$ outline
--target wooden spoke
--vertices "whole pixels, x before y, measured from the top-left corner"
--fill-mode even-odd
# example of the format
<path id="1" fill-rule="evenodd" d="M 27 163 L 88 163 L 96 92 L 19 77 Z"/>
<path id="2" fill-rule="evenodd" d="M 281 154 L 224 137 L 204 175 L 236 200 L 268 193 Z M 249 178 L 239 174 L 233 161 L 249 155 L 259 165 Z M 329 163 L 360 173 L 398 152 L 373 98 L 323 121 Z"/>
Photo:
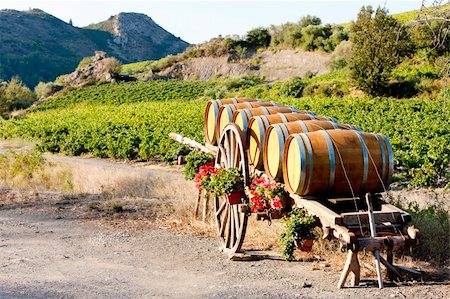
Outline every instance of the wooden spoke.
<path id="1" fill-rule="evenodd" d="M 241 213 L 237 205 L 230 205 L 225 196 L 215 198 L 215 214 L 219 237 L 221 242 L 222 248 L 229 256 L 240 251 L 245 235 L 248 217 L 245 213 Z M 223 168 L 237 168 L 242 173 L 246 187 L 249 183 L 249 175 L 248 162 L 243 134 L 240 128 L 231 123 L 226 126 L 218 143 L 219 150 L 216 157 L 216 166 Z"/>
<path id="2" fill-rule="evenodd" d="M 219 208 L 216 212 L 216 217 L 220 215 L 222 213 L 226 206 L 226 201 L 223 201 Z"/>

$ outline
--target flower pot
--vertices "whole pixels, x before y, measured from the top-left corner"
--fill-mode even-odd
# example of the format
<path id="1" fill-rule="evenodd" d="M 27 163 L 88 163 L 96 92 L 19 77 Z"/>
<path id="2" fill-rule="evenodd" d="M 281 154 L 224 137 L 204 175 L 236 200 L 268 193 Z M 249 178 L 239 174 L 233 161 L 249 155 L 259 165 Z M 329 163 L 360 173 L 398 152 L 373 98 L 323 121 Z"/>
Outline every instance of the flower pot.
<path id="1" fill-rule="evenodd" d="M 312 249 L 313 244 L 314 240 L 312 239 L 303 239 L 302 243 L 297 241 L 297 244 L 301 244 L 300 250 L 306 252 L 310 252 Z"/>
<path id="2" fill-rule="evenodd" d="M 243 190 L 239 190 L 226 195 L 227 199 L 227 201 L 230 205 L 234 205 L 239 204 L 241 203 L 241 199 L 243 196 Z"/>

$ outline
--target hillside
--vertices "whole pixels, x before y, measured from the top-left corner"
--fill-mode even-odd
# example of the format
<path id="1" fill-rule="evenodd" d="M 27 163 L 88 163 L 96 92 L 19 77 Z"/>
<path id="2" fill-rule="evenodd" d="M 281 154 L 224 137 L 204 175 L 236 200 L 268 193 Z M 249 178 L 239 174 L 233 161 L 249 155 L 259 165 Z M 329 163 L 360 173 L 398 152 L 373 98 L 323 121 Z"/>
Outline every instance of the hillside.
<path id="1" fill-rule="evenodd" d="M 33 9 L 28 11 L 0 10 L 0 72 L 0 79 L 8 80 L 12 77 L 17 75 L 29 86 L 34 86 L 40 81 L 52 81 L 59 75 L 71 72 L 83 57 L 90 56 L 97 50 L 102 50 L 126 63 L 149 59 L 156 59 L 183 51 L 189 45 L 160 27 L 150 18 L 142 14 L 124 13 L 112 17 L 108 20 L 85 28 L 74 27 L 39 9 Z"/>
<path id="2" fill-rule="evenodd" d="M 135 13 L 122 13 L 111 17 L 106 21 L 86 27 L 86 29 L 97 30 L 103 31 L 112 34 L 113 38 L 108 40 L 108 46 L 112 51 L 116 57 L 123 61 L 131 61 L 135 62 L 150 59 L 158 59 L 169 54 L 181 53 L 189 44 L 168 32 L 157 24 L 149 17 L 143 14 Z M 150 47 L 149 43 L 153 44 Z"/>

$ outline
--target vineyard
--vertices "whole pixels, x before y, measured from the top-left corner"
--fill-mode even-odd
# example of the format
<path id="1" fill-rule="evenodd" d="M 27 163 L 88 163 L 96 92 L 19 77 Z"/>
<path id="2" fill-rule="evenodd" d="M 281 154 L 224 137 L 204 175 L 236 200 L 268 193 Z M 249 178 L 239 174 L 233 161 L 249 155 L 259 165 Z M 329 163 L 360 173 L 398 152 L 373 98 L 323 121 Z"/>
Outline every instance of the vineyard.
<path id="1" fill-rule="evenodd" d="M 203 142 L 203 112 L 207 99 L 204 95 L 207 90 L 213 88 L 217 83 L 170 81 L 153 81 L 148 83 L 138 82 L 102 85 L 72 91 L 65 95 L 56 97 L 35 108 L 24 117 L 7 120 L 0 120 L 0 138 L 14 138 L 19 137 L 36 140 L 42 150 L 70 155 L 90 154 L 96 157 L 108 157 L 120 159 L 138 159 L 145 160 L 158 159 L 168 161 L 175 159 L 179 154 L 185 154 L 188 149 L 168 138 L 168 132 L 176 132 L 200 142 Z M 381 133 L 386 135 L 390 138 L 395 154 L 395 161 L 398 172 L 396 178 L 402 182 L 405 178 L 411 187 L 426 186 L 442 186 L 448 183 L 450 155 L 450 111 L 443 113 L 443 100 L 396 99 L 390 98 L 291 98 L 283 95 L 283 84 L 279 83 L 271 85 L 266 84 L 230 90 L 228 96 L 251 96 L 276 101 L 337 118 L 340 122 L 358 125 L 365 131 Z"/>

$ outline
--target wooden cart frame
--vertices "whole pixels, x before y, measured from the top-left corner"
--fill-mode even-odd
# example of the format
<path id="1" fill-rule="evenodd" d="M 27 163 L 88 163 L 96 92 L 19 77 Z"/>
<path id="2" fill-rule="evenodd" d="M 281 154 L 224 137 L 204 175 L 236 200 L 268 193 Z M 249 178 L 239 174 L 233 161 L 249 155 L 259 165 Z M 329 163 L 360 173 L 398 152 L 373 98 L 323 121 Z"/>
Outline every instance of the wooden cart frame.
<path id="1" fill-rule="evenodd" d="M 375 262 L 378 279 L 378 285 L 381 289 L 383 285 L 380 263 L 385 266 L 390 279 L 403 280 L 401 272 L 406 271 L 421 274 L 416 271 L 393 265 L 394 250 L 411 246 L 416 244 L 419 231 L 408 224 L 411 220 L 411 216 L 406 212 L 384 201 L 380 194 L 362 194 L 355 197 L 346 198 L 326 197 L 305 197 L 294 194 L 289 194 L 295 206 L 303 208 L 311 215 L 317 218 L 323 231 L 323 239 L 337 239 L 343 252 L 347 251 L 347 258 L 338 283 L 338 288 L 343 288 L 350 273 L 352 274 L 351 285 L 358 286 L 360 279 L 360 266 L 357 253 L 362 250 L 372 252 L 375 258 Z M 264 172 L 250 168 L 248 160 L 243 132 L 237 125 L 230 123 L 225 127 L 217 146 L 204 145 L 174 133 L 168 135 L 173 139 L 201 151 L 216 154 L 215 165 L 219 168 L 238 168 L 242 175 L 246 186 L 250 184 L 251 175 L 264 175 Z M 239 256 L 245 236 L 249 216 L 248 199 L 243 198 L 241 204 L 233 205 L 229 204 L 225 197 L 213 196 L 214 214 L 222 250 L 232 259 Z M 387 251 L 385 259 L 379 254 L 383 251 Z M 263 218 L 271 218 L 267 213 Z"/>

